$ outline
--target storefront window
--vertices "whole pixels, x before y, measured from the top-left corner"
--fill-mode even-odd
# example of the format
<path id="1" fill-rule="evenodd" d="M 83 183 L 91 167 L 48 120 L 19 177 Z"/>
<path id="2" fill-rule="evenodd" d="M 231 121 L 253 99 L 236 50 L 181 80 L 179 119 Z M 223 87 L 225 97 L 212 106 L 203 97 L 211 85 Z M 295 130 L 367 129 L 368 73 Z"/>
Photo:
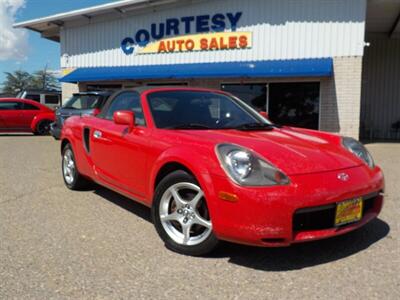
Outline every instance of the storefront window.
<path id="1" fill-rule="evenodd" d="M 319 82 L 307 82 L 305 83 L 269 83 L 269 109 L 268 111 L 271 121 L 279 124 L 312 129 L 319 129 Z"/>
<path id="2" fill-rule="evenodd" d="M 150 86 L 186 86 L 189 84 L 186 82 L 150 82 L 152 83 L 148 83 L 145 85 Z"/>
<path id="3" fill-rule="evenodd" d="M 255 108 L 259 111 L 266 111 L 267 88 L 267 84 L 222 84 L 221 89 L 230 93 L 234 95 L 248 104 Z"/>
<path id="4" fill-rule="evenodd" d="M 88 84 L 86 88 L 87 91 L 113 91 L 120 90 L 122 87 L 122 85 L 118 84 Z"/>

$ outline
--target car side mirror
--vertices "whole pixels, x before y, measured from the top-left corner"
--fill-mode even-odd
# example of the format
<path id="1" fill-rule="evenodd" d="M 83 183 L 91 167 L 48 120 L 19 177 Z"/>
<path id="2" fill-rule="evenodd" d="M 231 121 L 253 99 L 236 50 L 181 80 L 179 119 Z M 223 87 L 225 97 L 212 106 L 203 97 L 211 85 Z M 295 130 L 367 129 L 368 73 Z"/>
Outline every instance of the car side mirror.
<path id="1" fill-rule="evenodd" d="M 268 113 L 264 111 L 260 111 L 259 114 L 265 118 L 269 119 L 267 118 L 269 118 Z"/>
<path id="2" fill-rule="evenodd" d="M 131 131 L 135 126 L 135 117 L 134 112 L 130 111 L 120 110 L 122 111 L 118 111 L 114 112 L 113 117 L 114 123 L 117 124 L 122 125 L 126 125 L 128 126 L 128 130 Z"/>

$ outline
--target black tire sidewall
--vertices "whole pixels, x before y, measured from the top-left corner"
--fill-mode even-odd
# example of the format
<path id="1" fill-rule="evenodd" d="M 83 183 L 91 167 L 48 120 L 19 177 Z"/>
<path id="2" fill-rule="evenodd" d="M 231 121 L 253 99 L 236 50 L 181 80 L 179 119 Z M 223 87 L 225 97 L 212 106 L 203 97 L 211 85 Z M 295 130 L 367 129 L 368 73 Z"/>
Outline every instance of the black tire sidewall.
<path id="1" fill-rule="evenodd" d="M 177 243 L 171 239 L 165 230 L 161 222 L 159 215 L 159 209 L 160 203 L 162 196 L 167 189 L 174 184 L 181 182 L 187 182 L 199 185 L 199 184 L 193 176 L 184 171 L 179 170 L 171 173 L 161 180 L 156 189 L 153 200 L 152 209 L 152 217 L 155 228 L 160 237 L 164 242 L 167 248 L 175 252 L 187 255 L 196 256 L 201 256 L 209 253 L 216 248 L 218 244 L 218 240 L 212 231 L 210 235 L 205 241 L 197 245 L 191 246 L 182 245 Z"/>
<path id="2" fill-rule="evenodd" d="M 71 144 L 67 144 L 63 149 L 62 153 L 61 168 L 62 176 L 65 184 L 69 189 L 74 190 L 81 190 L 86 188 L 90 185 L 90 181 L 81 175 L 79 172 L 75 157 L 75 154 L 72 148 Z M 75 170 L 74 179 L 72 183 L 68 183 L 65 179 L 64 174 L 63 163 L 64 159 L 64 155 L 67 150 L 71 151 L 75 166 Z"/>
<path id="3" fill-rule="evenodd" d="M 41 126 L 46 123 L 50 124 L 49 125 L 50 127 L 51 122 L 50 120 L 42 120 L 37 124 L 35 133 L 38 135 L 49 135 L 50 133 L 50 128 L 49 126 L 49 130 L 46 132 L 40 132 L 40 126 Z"/>

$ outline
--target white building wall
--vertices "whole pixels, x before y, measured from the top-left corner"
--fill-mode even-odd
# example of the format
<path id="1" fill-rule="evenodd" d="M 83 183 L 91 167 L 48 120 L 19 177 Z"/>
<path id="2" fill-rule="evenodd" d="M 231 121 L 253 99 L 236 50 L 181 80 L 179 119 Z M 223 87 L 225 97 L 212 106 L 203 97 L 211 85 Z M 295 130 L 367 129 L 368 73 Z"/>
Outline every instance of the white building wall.
<path id="1" fill-rule="evenodd" d="M 354 56 L 363 56 L 366 0 L 215 0 L 211 1 L 189 2 L 185 5 L 159 10 L 149 13 L 130 16 L 122 16 L 108 21 L 92 19 L 86 21 L 84 25 L 75 26 L 67 23 L 61 31 L 61 63 L 63 68 L 109 66 L 167 64 L 233 61 L 274 60 L 331 57 Z M 216 13 L 234 13 L 239 11 L 243 12 L 236 31 L 249 31 L 253 33 L 253 47 L 249 49 L 193 52 L 166 54 L 126 55 L 120 48 L 121 41 L 126 37 L 132 37 L 140 28 L 150 30 L 150 24 L 164 22 L 168 18 L 178 18 L 186 16 L 196 16 L 206 14 L 212 15 Z"/>
<path id="2" fill-rule="evenodd" d="M 400 129 L 397 124 L 400 120 L 400 90 L 399 86 L 400 78 L 400 40 L 383 37 L 382 38 L 368 39 L 370 46 L 366 48 L 365 55 L 363 59 L 362 96 L 361 117 L 362 121 L 361 128 L 361 134 L 364 139 L 400 139 Z"/>

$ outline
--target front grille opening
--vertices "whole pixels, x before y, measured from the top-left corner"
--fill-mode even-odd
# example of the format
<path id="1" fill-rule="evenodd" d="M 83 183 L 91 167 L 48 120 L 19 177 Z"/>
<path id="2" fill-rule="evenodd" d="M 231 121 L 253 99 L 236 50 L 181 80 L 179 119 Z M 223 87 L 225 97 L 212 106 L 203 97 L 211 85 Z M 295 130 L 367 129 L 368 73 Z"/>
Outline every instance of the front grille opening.
<path id="1" fill-rule="evenodd" d="M 266 238 L 262 239 L 262 242 L 269 244 L 280 244 L 285 243 L 285 239 L 283 238 Z"/>
<path id="2" fill-rule="evenodd" d="M 328 229 L 334 227 L 335 216 L 336 210 L 336 204 L 332 204 L 332 205 L 317 207 L 302 209 L 296 211 L 293 217 L 293 231 L 307 231 Z M 379 194 L 374 194 L 374 195 L 363 197 L 363 216 L 374 208 L 375 202 Z"/>
<path id="3" fill-rule="evenodd" d="M 363 216 L 368 212 L 374 208 L 376 198 L 378 197 L 376 195 L 375 197 L 369 198 L 364 200 L 363 207 Z"/>
<path id="4" fill-rule="evenodd" d="M 335 216 L 336 209 L 336 205 L 332 205 L 328 207 L 324 207 L 320 209 L 316 208 L 317 209 L 309 211 L 307 210 L 300 210 L 295 213 L 293 220 L 293 230 L 295 231 L 314 230 L 318 230 L 325 229 L 333 227 Z"/>

